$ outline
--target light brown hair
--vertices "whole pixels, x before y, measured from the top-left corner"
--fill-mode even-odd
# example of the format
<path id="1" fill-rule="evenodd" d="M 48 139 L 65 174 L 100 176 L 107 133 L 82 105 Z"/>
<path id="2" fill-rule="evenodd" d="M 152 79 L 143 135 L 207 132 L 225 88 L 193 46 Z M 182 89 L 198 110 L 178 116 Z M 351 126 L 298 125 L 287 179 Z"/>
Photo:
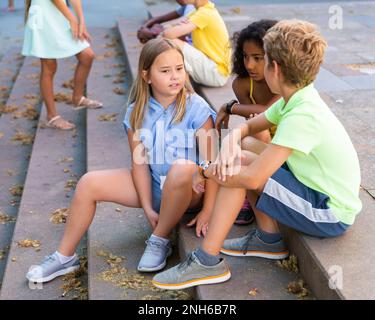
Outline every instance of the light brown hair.
<path id="1" fill-rule="evenodd" d="M 179 52 L 184 60 L 182 50 L 170 40 L 163 38 L 156 38 L 147 42 L 142 49 L 139 60 L 138 71 L 137 77 L 132 87 L 129 98 L 129 103 L 135 103 L 134 108 L 130 116 L 130 122 L 131 126 L 134 131 L 141 128 L 143 122 L 145 110 L 148 104 L 151 92 L 151 85 L 144 80 L 142 76 L 142 72 L 145 71 L 149 72 L 154 61 L 160 54 L 169 50 L 175 50 Z M 187 77 L 183 88 L 181 89 L 176 98 L 175 111 L 173 119 L 173 122 L 180 122 L 185 115 L 187 94 L 194 92 Z"/>
<path id="2" fill-rule="evenodd" d="M 264 49 L 269 61 L 269 66 L 272 66 L 273 60 L 281 67 L 281 71 L 287 83 L 300 88 L 307 86 L 314 81 L 318 73 L 324 58 L 324 53 L 327 43 L 318 31 L 315 25 L 305 21 L 297 20 L 284 20 L 279 22 L 268 31 L 263 39 L 264 43 Z"/>

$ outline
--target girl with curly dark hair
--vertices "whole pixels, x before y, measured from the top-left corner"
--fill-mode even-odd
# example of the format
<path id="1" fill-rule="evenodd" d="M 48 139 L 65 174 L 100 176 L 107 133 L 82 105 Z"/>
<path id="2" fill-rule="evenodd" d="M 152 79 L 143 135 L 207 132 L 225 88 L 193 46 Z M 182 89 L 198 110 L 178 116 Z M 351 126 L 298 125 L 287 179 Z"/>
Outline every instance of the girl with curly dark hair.
<path id="1" fill-rule="evenodd" d="M 233 45 L 234 49 L 233 58 L 233 74 L 237 75 L 232 84 L 233 90 L 238 100 L 233 100 L 223 105 L 218 112 L 215 125 L 218 131 L 223 127 L 227 129 L 230 115 L 234 114 L 242 116 L 246 118 L 251 118 L 263 112 L 277 100 L 279 96 L 272 93 L 265 80 L 264 75 L 264 61 L 263 38 L 267 31 L 278 21 L 272 20 L 260 20 L 251 24 L 239 32 L 235 33 L 233 37 Z M 254 214 L 247 199 L 246 198 L 235 222 L 236 224 L 243 225 L 252 223 L 254 219 Z M 263 131 L 254 135 L 254 138 L 269 144 L 276 128 L 274 126 L 272 129 Z M 256 144 L 257 140 L 253 139 L 249 139 L 245 142 L 252 145 Z"/>
<path id="2" fill-rule="evenodd" d="M 233 68 L 232 72 L 237 76 L 233 82 L 232 87 L 238 101 L 233 100 L 223 105 L 218 114 L 215 127 L 219 130 L 222 126 L 227 127 L 230 115 L 234 114 L 249 118 L 253 117 L 263 112 L 276 101 L 279 99 L 279 96 L 272 93 L 265 80 L 264 75 L 264 61 L 263 38 L 266 33 L 277 21 L 273 20 L 260 20 L 253 23 L 233 35 L 233 45 L 234 49 L 233 58 Z M 271 134 L 275 132 L 267 130 L 259 133 L 253 137 L 267 143 L 271 142 Z"/>

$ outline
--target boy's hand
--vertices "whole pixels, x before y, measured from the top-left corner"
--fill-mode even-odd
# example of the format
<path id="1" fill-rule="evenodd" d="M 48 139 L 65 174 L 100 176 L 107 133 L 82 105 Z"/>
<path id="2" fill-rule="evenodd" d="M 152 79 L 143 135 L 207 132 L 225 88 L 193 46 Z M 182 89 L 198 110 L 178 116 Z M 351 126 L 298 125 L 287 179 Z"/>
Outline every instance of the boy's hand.
<path id="1" fill-rule="evenodd" d="M 221 137 L 221 130 L 222 128 L 227 129 L 228 127 L 229 119 L 230 115 L 226 113 L 226 104 L 224 104 L 220 109 L 217 115 L 217 117 L 215 123 L 215 127 Z"/>
<path id="2" fill-rule="evenodd" d="M 202 210 L 187 224 L 188 227 L 192 227 L 192 226 L 196 225 L 196 236 L 199 237 L 202 235 L 205 237 L 208 229 L 208 224 L 211 214 L 206 212 Z"/>
<path id="3" fill-rule="evenodd" d="M 231 177 L 239 172 L 241 164 L 241 149 L 240 145 L 233 133 L 229 134 L 223 139 L 219 155 L 213 166 L 213 175 L 218 175 L 219 180 L 225 181 L 227 176 Z"/>

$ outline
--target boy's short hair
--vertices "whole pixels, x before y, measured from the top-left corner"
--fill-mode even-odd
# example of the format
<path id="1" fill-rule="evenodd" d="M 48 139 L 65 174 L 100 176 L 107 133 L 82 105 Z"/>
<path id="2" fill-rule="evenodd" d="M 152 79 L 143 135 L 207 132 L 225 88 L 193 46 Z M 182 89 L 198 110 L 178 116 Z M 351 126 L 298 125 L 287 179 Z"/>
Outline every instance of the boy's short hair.
<path id="1" fill-rule="evenodd" d="M 284 20 L 279 22 L 268 31 L 263 39 L 264 43 L 264 49 L 270 64 L 275 61 L 280 65 L 282 73 L 287 83 L 291 84 L 298 87 L 305 87 L 314 81 L 319 71 L 320 65 L 323 63 L 324 53 L 327 43 L 318 31 L 315 25 L 305 21 L 297 20 Z"/>

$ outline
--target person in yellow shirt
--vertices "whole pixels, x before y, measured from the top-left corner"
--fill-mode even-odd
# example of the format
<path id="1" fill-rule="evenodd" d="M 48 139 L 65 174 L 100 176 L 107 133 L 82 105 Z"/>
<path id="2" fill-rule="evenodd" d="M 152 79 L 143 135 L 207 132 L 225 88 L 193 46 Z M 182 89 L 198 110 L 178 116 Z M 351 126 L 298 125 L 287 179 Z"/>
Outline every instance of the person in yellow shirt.
<path id="1" fill-rule="evenodd" d="M 225 85 L 231 73 L 231 55 L 230 38 L 225 23 L 213 3 L 208 0 L 183 0 L 184 4 L 193 4 L 196 9 L 183 21 L 177 25 L 169 27 L 160 34 L 164 37 L 171 39 L 182 49 L 185 59 L 185 64 L 186 70 L 195 82 L 208 86 L 215 87 L 220 87 Z M 184 41 L 177 39 L 188 34 L 192 34 L 193 47 Z"/>

